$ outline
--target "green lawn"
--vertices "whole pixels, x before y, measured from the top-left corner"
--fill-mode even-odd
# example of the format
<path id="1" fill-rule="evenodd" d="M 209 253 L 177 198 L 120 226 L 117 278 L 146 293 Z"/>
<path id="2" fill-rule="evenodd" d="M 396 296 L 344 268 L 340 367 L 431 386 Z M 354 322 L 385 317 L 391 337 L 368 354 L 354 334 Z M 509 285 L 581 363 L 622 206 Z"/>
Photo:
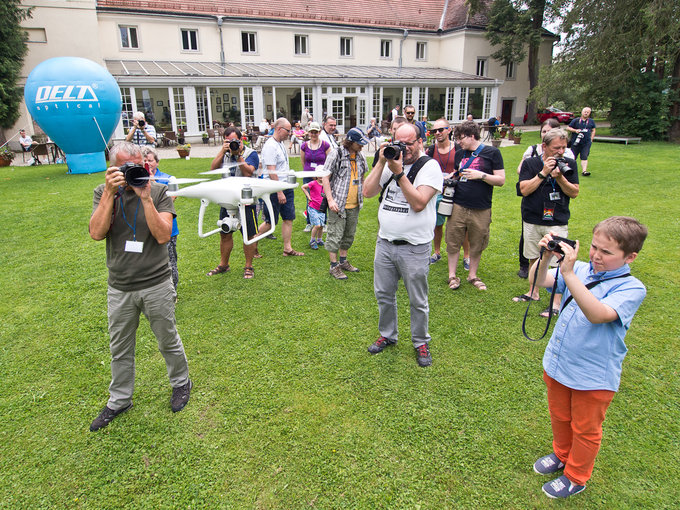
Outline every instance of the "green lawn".
<path id="1" fill-rule="evenodd" d="M 96 434 L 87 428 L 106 401 L 110 376 L 106 308 L 105 244 L 90 240 L 87 230 L 93 190 L 104 174 L 68 176 L 63 165 L 0 169 L 0 372 L 4 389 L 0 393 L 0 508 L 540 508 L 552 506 L 539 489 L 546 479 L 532 473 L 532 462 L 552 449 L 541 362 L 545 341 L 530 343 L 520 333 L 524 307 L 509 298 L 529 289 L 516 275 L 520 199 L 515 195 L 516 167 L 523 151 L 539 134 L 527 132 L 521 145 L 503 149 L 508 183 L 494 193 L 492 236 L 479 273 L 490 289 L 484 294 L 465 283 L 455 292 L 448 290 L 445 259 L 433 266 L 429 276 L 433 367 L 418 368 L 409 339 L 408 301 L 402 288 L 399 293 L 402 339 L 397 347 L 371 357 L 365 349 L 377 336 L 377 308 L 373 292 L 372 256 L 377 229 L 376 199 L 367 200 L 349 260 L 362 271 L 343 283 L 330 279 L 326 252 L 309 251 L 301 214 L 295 222 L 293 246 L 308 253 L 304 258 L 282 258 L 280 240 L 262 242 L 254 280 L 242 280 L 243 254 L 238 233 L 229 273 L 209 278 L 204 274 L 218 263 L 218 237 L 197 238 L 198 200 L 178 199 L 180 284 L 177 318 L 195 386 L 186 410 L 173 416 L 164 364 L 145 319 L 138 333 L 135 408 Z M 627 146 L 595 143 L 580 196 L 572 202 L 571 236 L 588 245 L 592 225 L 613 214 L 633 215 L 649 226 L 650 236 L 632 270 L 647 286 L 649 292 L 628 334 L 622 384 L 605 420 L 603 445 L 587 490 L 563 506 L 570 508 L 676 508 L 680 462 L 680 392 L 677 313 L 680 198 L 677 146 L 653 142 Z M 161 161 L 162 170 L 186 178 L 208 168 L 208 159 Z M 304 208 L 302 192 L 296 192 L 298 212 Z M 535 319 L 529 326 L 536 336 L 542 323 Z"/>

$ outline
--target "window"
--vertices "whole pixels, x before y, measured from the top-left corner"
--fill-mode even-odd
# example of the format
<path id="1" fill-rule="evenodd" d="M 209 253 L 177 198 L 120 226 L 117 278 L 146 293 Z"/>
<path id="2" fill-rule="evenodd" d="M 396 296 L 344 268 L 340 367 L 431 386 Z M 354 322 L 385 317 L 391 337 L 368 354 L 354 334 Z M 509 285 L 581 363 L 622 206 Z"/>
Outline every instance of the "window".
<path id="1" fill-rule="evenodd" d="M 487 76 L 487 62 L 488 62 L 486 58 L 478 58 L 477 60 L 477 64 L 476 75 L 479 76 Z"/>
<path id="2" fill-rule="evenodd" d="M 27 42 L 32 43 L 46 43 L 47 41 L 45 28 L 25 28 L 24 30 L 27 36 Z"/>
<path id="3" fill-rule="evenodd" d="M 392 41 L 390 40 L 381 40 L 381 44 L 380 55 L 381 58 L 389 59 L 392 58 Z"/>
<path id="4" fill-rule="evenodd" d="M 294 35 L 294 47 L 295 55 L 308 55 L 308 35 Z"/>
<path id="5" fill-rule="evenodd" d="M 513 80 L 516 78 L 516 66 L 514 62 L 509 62 L 506 66 L 506 79 Z"/>
<path id="6" fill-rule="evenodd" d="M 120 25 L 119 27 L 121 40 L 121 47 L 125 49 L 139 49 L 139 42 L 138 38 L 137 27 L 131 26 L 124 26 Z"/>
<path id="7" fill-rule="evenodd" d="M 416 44 L 416 60 L 426 60 L 427 58 L 427 42 L 419 41 Z"/>
<path id="8" fill-rule="evenodd" d="M 254 113 L 254 98 L 253 87 L 242 87 L 243 109 L 243 115 L 246 125 L 250 124 L 254 124 L 255 120 Z"/>
<path id="9" fill-rule="evenodd" d="M 250 32 L 241 32 L 242 44 L 242 53 L 250 53 L 252 54 L 257 53 L 256 42 L 256 33 Z"/>
<path id="10" fill-rule="evenodd" d="M 124 128 L 129 128 L 132 121 L 133 115 L 133 109 L 130 88 L 126 87 L 120 87 L 122 103 L 122 123 Z"/>
<path id="11" fill-rule="evenodd" d="M 182 49 L 185 51 L 198 51 L 198 31 L 194 29 L 181 29 Z"/>
<path id="12" fill-rule="evenodd" d="M 183 88 L 173 88 L 173 93 L 174 107 L 177 129 L 182 129 L 180 130 L 186 131 L 187 123 L 186 110 L 184 102 L 184 92 Z"/>
<path id="13" fill-rule="evenodd" d="M 348 37 L 340 37 L 340 56 L 345 57 L 352 57 L 352 38 Z"/>

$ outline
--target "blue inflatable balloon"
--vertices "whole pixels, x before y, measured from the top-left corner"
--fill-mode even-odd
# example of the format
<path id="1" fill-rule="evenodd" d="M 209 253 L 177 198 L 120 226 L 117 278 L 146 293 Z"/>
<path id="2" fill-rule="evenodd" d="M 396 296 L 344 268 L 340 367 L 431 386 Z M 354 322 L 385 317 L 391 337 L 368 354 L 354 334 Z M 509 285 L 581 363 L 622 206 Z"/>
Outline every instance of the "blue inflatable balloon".
<path id="1" fill-rule="evenodd" d="M 105 149 L 120 119 L 122 104 L 119 86 L 111 74 L 103 67 L 90 60 L 77 57 L 57 57 L 46 60 L 34 68 L 28 76 L 24 91 L 25 102 L 31 115 L 48 136 L 64 151 L 69 168 L 72 173 L 91 173 L 106 170 Z"/>

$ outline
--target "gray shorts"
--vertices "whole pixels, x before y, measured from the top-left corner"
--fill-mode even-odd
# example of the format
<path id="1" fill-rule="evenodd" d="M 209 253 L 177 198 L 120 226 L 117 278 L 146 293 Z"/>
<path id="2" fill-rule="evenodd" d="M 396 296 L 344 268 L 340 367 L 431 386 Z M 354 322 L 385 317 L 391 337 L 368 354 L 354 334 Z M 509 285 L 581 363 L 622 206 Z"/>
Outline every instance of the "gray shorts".
<path id="1" fill-rule="evenodd" d="M 353 243 L 358 222 L 358 218 L 360 209 L 357 207 L 352 209 L 345 209 L 344 214 L 344 218 L 329 209 L 327 215 L 327 235 L 325 243 L 326 250 L 332 253 L 336 253 L 340 250 L 349 250 Z"/>

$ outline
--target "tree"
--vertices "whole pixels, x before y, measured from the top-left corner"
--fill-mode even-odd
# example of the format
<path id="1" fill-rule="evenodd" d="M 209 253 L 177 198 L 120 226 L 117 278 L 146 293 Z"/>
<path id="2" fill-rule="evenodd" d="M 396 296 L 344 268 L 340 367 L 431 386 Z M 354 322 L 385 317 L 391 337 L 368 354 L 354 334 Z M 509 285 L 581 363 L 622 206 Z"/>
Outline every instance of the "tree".
<path id="1" fill-rule="evenodd" d="M 543 24 L 546 19 L 554 17 L 553 3 L 547 0 L 529 0 L 525 1 L 511 0 L 494 0 L 489 11 L 486 38 L 498 49 L 490 56 L 506 66 L 513 62 L 518 63 L 526 59 L 528 50 L 529 86 L 530 92 L 536 88 L 539 82 L 539 70 L 540 64 L 538 56 L 542 38 L 546 33 Z M 536 119 L 536 102 L 530 94 L 527 115 L 528 119 Z M 469 0 L 472 12 L 482 9 L 486 5 L 483 0 Z"/>
<path id="2" fill-rule="evenodd" d="M 552 64 L 562 71 L 546 73 L 546 81 L 542 86 L 543 93 L 559 80 L 564 80 L 566 70 L 572 81 L 586 86 L 585 93 L 590 102 L 611 102 L 612 127 L 615 132 L 651 138 L 667 137 L 680 143 L 680 3 L 663 0 L 611 0 L 607 3 L 596 0 L 562 0 L 562 7 L 570 9 L 565 18 L 563 28 L 567 35 L 563 50 Z"/>
<path id="3" fill-rule="evenodd" d="M 30 9 L 20 7 L 21 0 L 3 0 L 0 4 L 0 56 L 0 128 L 9 128 L 13 126 L 19 115 L 19 107 L 22 97 L 22 89 L 17 86 L 23 64 L 23 59 L 27 51 L 27 35 L 19 24 L 30 16 Z"/>

